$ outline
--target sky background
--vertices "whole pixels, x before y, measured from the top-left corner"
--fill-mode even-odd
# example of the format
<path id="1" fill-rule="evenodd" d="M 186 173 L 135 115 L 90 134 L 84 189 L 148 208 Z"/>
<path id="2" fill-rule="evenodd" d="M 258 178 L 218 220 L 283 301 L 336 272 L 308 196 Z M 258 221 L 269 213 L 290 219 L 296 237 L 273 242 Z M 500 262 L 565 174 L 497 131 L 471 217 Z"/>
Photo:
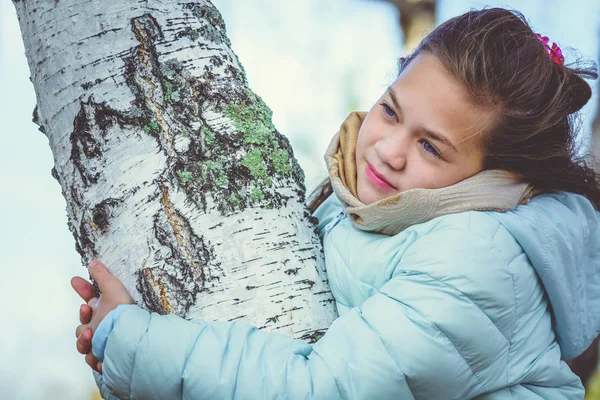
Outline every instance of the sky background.
<path id="1" fill-rule="evenodd" d="M 53 158 L 46 138 L 31 121 L 35 100 L 14 7 L 9 0 L 0 0 L 0 179 L 0 315 L 0 399 L 88 399 L 95 388 L 91 374 L 81 355 L 76 352 L 74 331 L 78 323 L 79 299 L 68 284 L 72 276 L 87 274 L 75 250 L 74 239 L 67 227 L 65 204 L 59 185 L 50 175 Z M 402 55 L 402 39 L 396 9 L 382 2 L 371 0 L 257 0 L 243 1 L 215 0 L 215 4 L 223 14 L 233 46 L 246 70 L 250 85 L 273 110 L 275 126 L 290 138 L 297 157 L 307 176 L 307 186 L 311 188 L 326 175 L 322 154 L 331 137 L 351 110 L 368 110 L 395 77 L 397 58 Z M 526 2 L 507 2 L 514 7 L 519 6 L 540 33 L 550 35 L 551 40 L 578 47 L 587 58 L 598 58 L 600 30 L 600 2 L 596 0 L 544 1 L 531 0 Z M 440 1 L 437 15 L 442 19 L 486 3 L 474 1 Z"/>

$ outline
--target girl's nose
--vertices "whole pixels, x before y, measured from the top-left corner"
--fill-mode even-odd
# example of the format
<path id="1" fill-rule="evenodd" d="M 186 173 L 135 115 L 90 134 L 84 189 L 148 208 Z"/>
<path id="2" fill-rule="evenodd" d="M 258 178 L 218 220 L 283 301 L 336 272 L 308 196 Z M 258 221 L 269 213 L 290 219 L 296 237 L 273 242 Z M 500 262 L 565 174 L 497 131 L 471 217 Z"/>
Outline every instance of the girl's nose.
<path id="1" fill-rule="evenodd" d="M 402 170 L 406 165 L 406 143 L 402 143 L 403 141 L 396 138 L 387 138 L 376 143 L 374 147 L 376 152 L 381 160 L 395 170 Z"/>

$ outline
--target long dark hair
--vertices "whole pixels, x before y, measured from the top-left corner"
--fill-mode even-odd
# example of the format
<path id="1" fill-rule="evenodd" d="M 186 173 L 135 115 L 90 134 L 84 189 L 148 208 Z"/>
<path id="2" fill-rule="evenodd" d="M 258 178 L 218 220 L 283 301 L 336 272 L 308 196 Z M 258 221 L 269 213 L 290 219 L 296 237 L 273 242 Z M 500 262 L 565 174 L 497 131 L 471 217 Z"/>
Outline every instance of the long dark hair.
<path id="1" fill-rule="evenodd" d="M 579 155 L 575 143 L 575 135 L 580 122 L 578 111 L 591 99 L 592 89 L 584 79 L 594 79 L 598 77 L 596 65 L 592 62 L 577 61 L 571 65 L 552 61 L 545 47 L 520 13 L 502 8 L 491 8 L 466 13 L 445 22 L 432 31 L 409 56 L 399 60 L 399 74 L 420 53 L 432 54 L 439 59 L 449 73 L 467 89 L 475 104 L 496 110 L 495 121 L 483 135 L 485 160 L 483 169 L 502 169 L 517 172 L 523 180 L 543 192 L 566 191 L 583 195 L 593 203 L 596 209 L 600 211 L 600 176 L 591 166 L 592 155 Z M 312 212 L 332 193 L 328 178 L 309 196 L 308 207 Z"/>

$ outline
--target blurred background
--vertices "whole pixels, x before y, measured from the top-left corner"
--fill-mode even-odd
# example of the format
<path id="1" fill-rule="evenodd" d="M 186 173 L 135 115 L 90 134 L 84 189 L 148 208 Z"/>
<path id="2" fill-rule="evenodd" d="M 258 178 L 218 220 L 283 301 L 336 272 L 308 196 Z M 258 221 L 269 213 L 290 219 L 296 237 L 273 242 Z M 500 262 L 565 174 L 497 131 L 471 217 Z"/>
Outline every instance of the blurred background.
<path id="1" fill-rule="evenodd" d="M 311 189 L 326 176 L 322 155 L 331 137 L 350 111 L 369 109 L 395 77 L 397 58 L 408 53 L 435 24 L 469 9 L 492 5 L 510 6 L 524 13 L 536 31 L 548 36 L 564 49 L 569 46 L 577 48 L 583 57 L 597 62 L 600 54 L 600 0 L 539 0 L 494 2 L 458 0 L 249 0 L 212 0 L 225 19 L 232 44 L 244 66 L 252 89 L 261 96 L 274 112 L 274 124 L 291 139 L 297 157 L 306 174 L 307 189 Z M 73 275 L 86 275 L 68 228 L 64 202 L 59 185 L 50 175 L 53 158 L 46 138 L 31 121 L 35 99 L 15 11 L 10 0 L 0 2 L 0 165 L 0 332 L 0 399 L 98 399 L 90 370 L 75 349 L 75 329 L 78 324 L 79 299 L 68 283 Z M 595 96 L 582 113 L 584 118 L 579 138 L 583 152 L 600 146 L 600 139 L 593 141 L 593 130 L 600 131 L 600 122 L 594 120 L 598 107 L 598 87 L 595 83 Z M 600 399 L 600 389 L 593 377 L 589 382 L 588 398 Z M 597 364 L 597 349 L 589 352 L 587 363 Z"/>

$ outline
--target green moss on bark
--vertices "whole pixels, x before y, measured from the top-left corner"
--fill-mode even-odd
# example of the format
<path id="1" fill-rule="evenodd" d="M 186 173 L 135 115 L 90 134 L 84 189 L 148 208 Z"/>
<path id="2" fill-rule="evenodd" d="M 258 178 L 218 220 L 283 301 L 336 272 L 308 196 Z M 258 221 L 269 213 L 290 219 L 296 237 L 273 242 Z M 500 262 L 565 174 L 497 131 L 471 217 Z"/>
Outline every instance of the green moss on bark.
<path id="1" fill-rule="evenodd" d="M 266 197 L 265 196 L 263 192 L 260 188 L 254 187 L 256 188 L 252 188 L 250 192 L 250 197 L 253 199 L 258 200 L 262 200 Z"/>
<path id="2" fill-rule="evenodd" d="M 289 154 L 285 149 L 278 148 L 270 154 L 269 157 L 273 164 L 274 170 L 283 175 L 290 175 L 292 170 L 290 163 L 290 159 Z"/>
<path id="3" fill-rule="evenodd" d="M 208 127 L 204 126 L 201 131 L 204 138 L 206 144 L 209 145 L 213 143 L 215 139 L 215 135 Z"/>
<path id="4" fill-rule="evenodd" d="M 253 177 L 258 180 L 264 180 L 267 176 L 267 167 L 265 163 L 263 155 L 261 149 L 255 148 L 246 154 L 242 160 L 241 164 L 245 167 L 249 169 L 252 176 Z"/>
<path id="5" fill-rule="evenodd" d="M 248 89 L 244 89 L 245 93 L 248 97 L 246 104 L 230 103 L 224 111 L 224 114 L 232 120 L 236 128 L 243 136 L 243 140 L 248 143 L 259 145 L 267 145 L 273 137 L 275 130 L 272 120 L 272 112 L 261 98 Z"/>
<path id="6" fill-rule="evenodd" d="M 229 186 L 229 181 L 226 174 L 223 172 L 221 172 L 216 181 L 216 185 L 221 188 L 228 188 Z"/>
<path id="7" fill-rule="evenodd" d="M 182 171 L 178 171 L 178 174 L 180 179 L 183 184 L 186 184 L 192 181 L 193 177 L 193 176 L 192 172 L 184 170 Z"/>
<path id="8" fill-rule="evenodd" d="M 232 194 L 227 199 L 228 202 L 235 204 L 240 204 L 241 202 L 241 200 L 236 196 Z"/>
<path id="9" fill-rule="evenodd" d="M 168 81 L 165 80 L 164 83 L 165 88 L 164 91 L 164 100 L 167 102 L 171 100 L 171 97 L 173 93 L 172 88 L 172 84 Z"/>

